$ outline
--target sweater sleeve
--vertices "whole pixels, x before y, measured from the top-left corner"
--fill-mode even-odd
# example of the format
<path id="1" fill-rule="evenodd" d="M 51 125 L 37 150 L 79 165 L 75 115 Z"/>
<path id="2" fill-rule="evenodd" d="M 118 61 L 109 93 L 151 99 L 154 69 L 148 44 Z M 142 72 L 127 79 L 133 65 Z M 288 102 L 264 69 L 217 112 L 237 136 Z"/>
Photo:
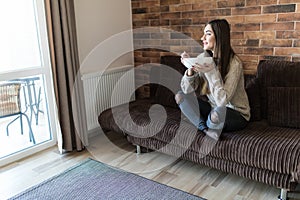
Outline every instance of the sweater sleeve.
<path id="1" fill-rule="evenodd" d="M 240 63 L 238 59 L 232 58 L 230 64 L 229 71 L 226 76 L 224 82 L 222 79 L 220 72 L 216 69 L 214 69 L 206 73 L 205 74 L 209 84 L 209 88 L 212 96 L 217 106 L 225 106 L 229 103 L 236 91 L 239 80 L 241 76 L 242 70 L 241 61 Z"/>
<path id="2" fill-rule="evenodd" d="M 194 92 L 198 87 L 199 85 L 199 75 L 200 74 L 196 73 L 192 76 L 188 76 L 187 74 L 187 70 L 186 70 L 183 77 L 182 76 L 181 82 L 181 86 L 182 92 L 186 94 Z"/>

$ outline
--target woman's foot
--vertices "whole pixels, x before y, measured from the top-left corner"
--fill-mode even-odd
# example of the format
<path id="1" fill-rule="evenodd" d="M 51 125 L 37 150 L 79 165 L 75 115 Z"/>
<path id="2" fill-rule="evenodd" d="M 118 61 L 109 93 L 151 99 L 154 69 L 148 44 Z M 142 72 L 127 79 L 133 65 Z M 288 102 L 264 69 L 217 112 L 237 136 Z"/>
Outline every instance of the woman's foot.
<path id="1" fill-rule="evenodd" d="M 220 137 L 221 133 L 221 131 L 217 130 L 209 129 L 207 129 L 203 131 L 205 134 L 216 141 L 218 141 Z"/>

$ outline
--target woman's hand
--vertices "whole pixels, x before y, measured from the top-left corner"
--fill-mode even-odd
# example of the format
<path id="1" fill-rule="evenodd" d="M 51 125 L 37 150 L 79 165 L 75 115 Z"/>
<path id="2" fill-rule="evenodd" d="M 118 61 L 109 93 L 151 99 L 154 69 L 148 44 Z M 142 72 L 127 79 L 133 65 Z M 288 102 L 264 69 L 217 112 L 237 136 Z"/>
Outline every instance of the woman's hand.
<path id="1" fill-rule="evenodd" d="M 189 54 L 184 51 L 181 55 L 181 61 L 184 65 L 183 60 L 185 58 L 189 58 L 190 57 Z M 192 68 L 188 68 L 190 69 L 187 69 L 187 74 L 188 76 L 192 76 L 194 73 L 193 69 Z"/>
<path id="2" fill-rule="evenodd" d="M 189 54 L 188 54 L 184 51 L 181 55 L 181 63 L 184 64 L 183 59 L 188 58 L 190 58 Z"/>
<path id="3" fill-rule="evenodd" d="M 205 73 L 210 71 L 214 69 L 215 69 L 215 63 L 213 63 L 215 62 L 211 63 L 207 64 L 209 63 L 204 63 L 203 65 L 196 63 L 194 67 L 192 68 L 191 68 L 194 72 L 198 73 L 200 72 Z"/>
<path id="4" fill-rule="evenodd" d="M 183 58 L 189 58 L 190 57 L 189 54 L 184 51 L 181 55 L 181 62 Z"/>

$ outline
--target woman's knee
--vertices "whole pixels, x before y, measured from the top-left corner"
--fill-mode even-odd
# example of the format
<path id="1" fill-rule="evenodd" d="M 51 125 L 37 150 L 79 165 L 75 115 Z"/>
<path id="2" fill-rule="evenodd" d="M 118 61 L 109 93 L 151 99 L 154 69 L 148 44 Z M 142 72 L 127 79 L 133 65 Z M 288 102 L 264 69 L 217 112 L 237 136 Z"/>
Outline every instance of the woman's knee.
<path id="1" fill-rule="evenodd" d="M 217 124 L 225 121 L 226 111 L 226 107 L 217 107 L 213 109 L 210 114 L 210 119 L 212 123 L 216 123 Z"/>
<path id="2" fill-rule="evenodd" d="M 175 96 L 175 100 L 178 105 L 182 103 L 184 101 L 184 97 L 182 93 L 180 92 L 178 92 Z"/>
<path id="3" fill-rule="evenodd" d="M 211 110 L 210 116 L 210 120 L 214 123 L 219 123 L 219 118 L 218 114 L 214 109 L 212 112 Z"/>

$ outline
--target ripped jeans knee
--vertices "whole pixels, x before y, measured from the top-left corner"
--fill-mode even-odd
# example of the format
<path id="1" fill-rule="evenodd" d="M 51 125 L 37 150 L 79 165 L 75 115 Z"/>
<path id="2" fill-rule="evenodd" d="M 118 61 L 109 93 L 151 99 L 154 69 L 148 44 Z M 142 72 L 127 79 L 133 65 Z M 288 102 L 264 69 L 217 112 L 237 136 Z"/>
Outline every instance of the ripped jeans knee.
<path id="1" fill-rule="evenodd" d="M 226 107 L 224 106 L 220 107 L 217 107 L 212 110 L 208 117 L 207 122 L 207 126 L 212 129 L 223 129 L 226 115 Z"/>
<path id="2" fill-rule="evenodd" d="M 178 105 L 180 105 L 184 100 L 183 92 L 179 91 L 181 92 L 178 92 L 175 96 L 175 100 Z"/>

